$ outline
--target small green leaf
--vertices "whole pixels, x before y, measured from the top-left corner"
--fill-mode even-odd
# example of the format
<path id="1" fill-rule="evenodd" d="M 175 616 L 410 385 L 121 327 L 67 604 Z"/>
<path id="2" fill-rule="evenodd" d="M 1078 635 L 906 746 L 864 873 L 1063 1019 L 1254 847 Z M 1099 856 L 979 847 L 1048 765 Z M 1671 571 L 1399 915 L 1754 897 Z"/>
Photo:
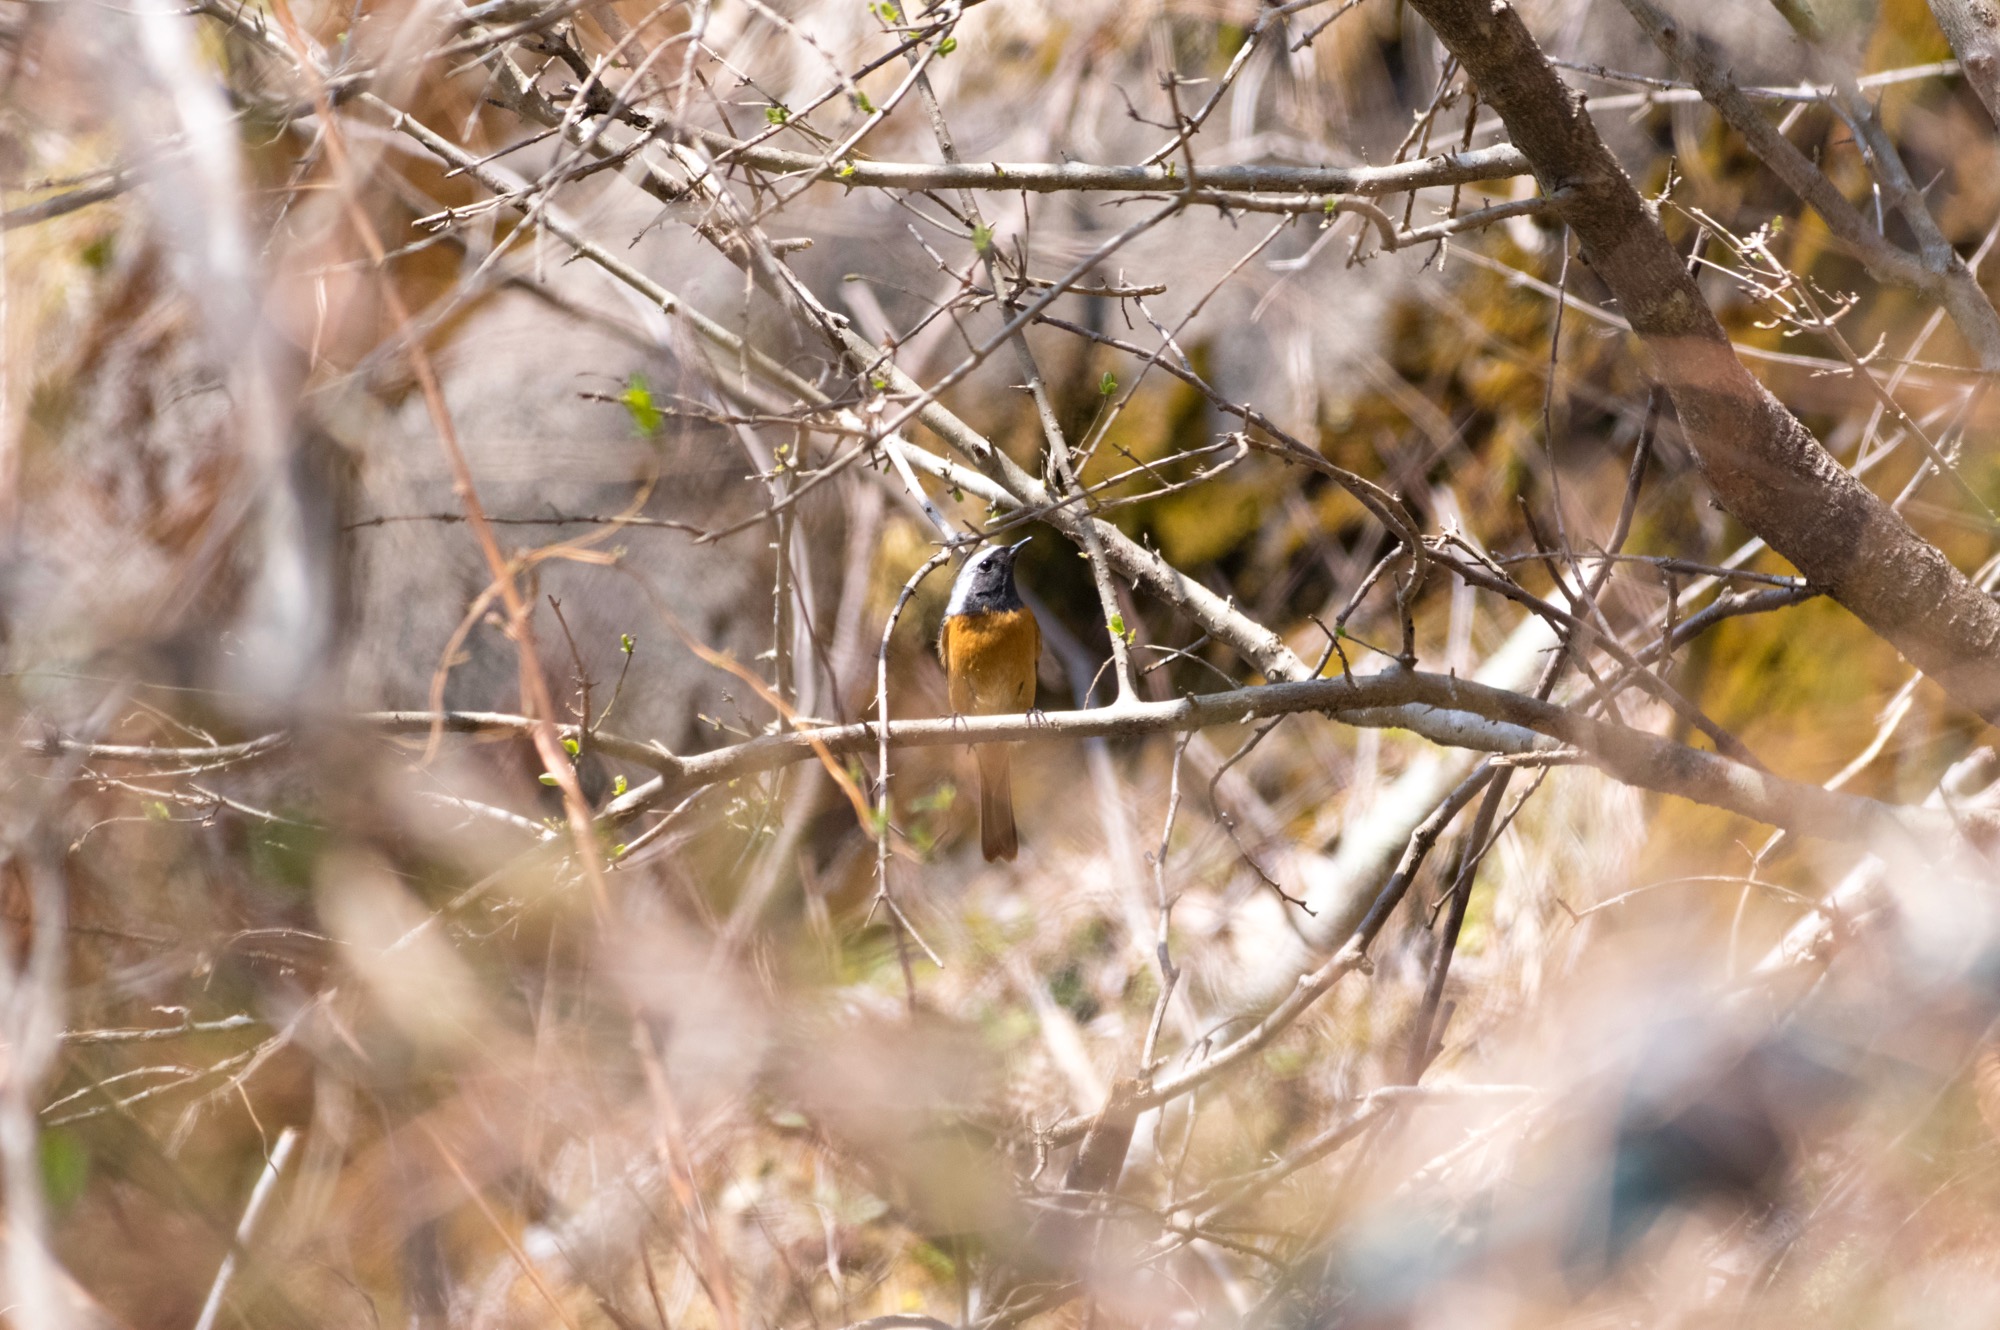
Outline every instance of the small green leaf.
<path id="1" fill-rule="evenodd" d="M 538 778 L 540 783 L 545 786 L 554 787 L 559 786 L 559 781 L 556 775 L 552 773 L 544 772 Z"/>
<path id="2" fill-rule="evenodd" d="M 866 93 L 857 89 L 854 95 L 854 101 L 857 108 L 865 114 L 874 114 L 875 108 Z"/>
<path id="3" fill-rule="evenodd" d="M 834 168 L 834 173 L 837 178 L 844 179 L 852 177 L 855 173 L 856 168 L 852 161 L 843 161 Z"/>
<path id="4" fill-rule="evenodd" d="M 634 637 L 630 633 L 620 634 L 620 649 L 622 653 L 628 656 L 632 654 L 636 645 Z"/>
<path id="5" fill-rule="evenodd" d="M 1117 392 L 1118 382 L 1114 375 L 1108 371 L 1103 374 L 1099 386 L 1100 395 L 1108 397 Z"/>
<path id="6" fill-rule="evenodd" d="M 614 777 L 613 792 L 614 796 L 621 796 L 626 793 L 628 786 L 627 778 L 621 774 Z"/>
<path id="7" fill-rule="evenodd" d="M 1121 613 L 1114 612 L 1109 621 L 1109 628 L 1112 634 L 1123 639 L 1127 634 L 1127 629 Z"/>
<path id="8" fill-rule="evenodd" d="M 972 230 L 971 237 L 974 248 L 977 253 L 984 255 L 990 252 L 994 234 L 992 226 L 981 223 L 974 226 Z"/>
<path id="9" fill-rule="evenodd" d="M 655 405 L 648 382 L 643 375 L 635 373 L 631 377 L 625 390 L 618 399 L 627 409 L 635 425 L 643 435 L 650 436 L 657 433 L 664 421 L 664 413 Z"/>
<path id="10" fill-rule="evenodd" d="M 561 743 L 564 750 L 573 757 L 580 754 L 580 743 L 576 738 L 567 737 L 562 739 Z"/>
<path id="11" fill-rule="evenodd" d="M 624 857 L 628 851 L 628 846 L 623 843 L 618 843 L 611 847 L 611 855 L 615 859 Z"/>
<path id="12" fill-rule="evenodd" d="M 947 56 L 957 49 L 958 44 L 955 37 L 947 36 L 937 44 L 936 53 L 940 58 Z"/>
<path id="13" fill-rule="evenodd" d="M 171 820 L 171 812 L 164 801 L 154 800 L 145 805 L 145 815 L 148 820 L 167 821 Z"/>
<path id="14" fill-rule="evenodd" d="M 765 107 L 764 113 L 768 124 L 778 126 L 788 123 L 791 114 L 787 108 L 781 104 Z"/>

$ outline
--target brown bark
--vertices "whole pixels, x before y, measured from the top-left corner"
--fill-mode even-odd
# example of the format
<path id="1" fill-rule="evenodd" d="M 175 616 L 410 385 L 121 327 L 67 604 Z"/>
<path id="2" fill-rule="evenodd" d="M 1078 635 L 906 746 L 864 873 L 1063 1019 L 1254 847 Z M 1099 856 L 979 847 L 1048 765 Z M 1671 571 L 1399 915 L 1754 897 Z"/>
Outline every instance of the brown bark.
<path id="1" fill-rule="evenodd" d="M 1929 0 L 1931 10 L 1960 62 L 1964 75 L 1996 123 L 2000 125 L 2000 4 L 1993 0 Z"/>
<path id="2" fill-rule="evenodd" d="M 1721 505 L 1938 683 L 1953 699 L 1991 722 L 2000 722 L 2000 605 L 1979 590 L 1879 498 L 1846 471 L 1744 367 L 1652 211 L 1601 139 L 1579 96 L 1563 84 L 1512 6 L 1504 0 L 1410 0 L 1476 83 L 1481 98 L 1499 114 L 1548 195 L 1560 194 L 1559 215 L 1576 234 L 1586 258 L 1613 293 L 1672 399 L 1699 463 Z"/>

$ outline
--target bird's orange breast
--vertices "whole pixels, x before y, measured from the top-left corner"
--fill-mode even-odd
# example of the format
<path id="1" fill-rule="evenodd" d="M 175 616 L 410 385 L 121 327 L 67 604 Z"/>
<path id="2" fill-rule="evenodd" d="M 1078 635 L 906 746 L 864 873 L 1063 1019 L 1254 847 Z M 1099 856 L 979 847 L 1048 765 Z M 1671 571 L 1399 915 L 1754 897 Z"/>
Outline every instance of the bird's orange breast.
<path id="1" fill-rule="evenodd" d="M 939 651 L 947 670 L 949 703 L 958 714 L 988 714 L 1022 712 L 1033 707 L 1040 645 L 1039 629 L 1031 610 L 1023 609 L 948 616 L 940 633 Z"/>

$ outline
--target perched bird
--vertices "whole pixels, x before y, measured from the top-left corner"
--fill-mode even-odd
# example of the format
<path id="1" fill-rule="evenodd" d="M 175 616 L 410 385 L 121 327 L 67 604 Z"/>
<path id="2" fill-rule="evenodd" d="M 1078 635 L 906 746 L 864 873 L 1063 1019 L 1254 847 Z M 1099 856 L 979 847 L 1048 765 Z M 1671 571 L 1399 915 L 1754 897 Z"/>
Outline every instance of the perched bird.
<path id="1" fill-rule="evenodd" d="M 940 633 L 939 652 L 947 673 L 949 704 L 956 715 L 1014 714 L 1033 709 L 1041 638 L 1035 616 L 1019 597 L 1013 567 L 1024 540 L 1013 545 L 987 548 L 972 556 L 962 568 L 953 587 Z M 979 772 L 982 850 L 987 861 L 1016 858 L 1018 847 L 1011 797 L 1009 749 L 1003 743 L 980 746 L 976 751 Z"/>

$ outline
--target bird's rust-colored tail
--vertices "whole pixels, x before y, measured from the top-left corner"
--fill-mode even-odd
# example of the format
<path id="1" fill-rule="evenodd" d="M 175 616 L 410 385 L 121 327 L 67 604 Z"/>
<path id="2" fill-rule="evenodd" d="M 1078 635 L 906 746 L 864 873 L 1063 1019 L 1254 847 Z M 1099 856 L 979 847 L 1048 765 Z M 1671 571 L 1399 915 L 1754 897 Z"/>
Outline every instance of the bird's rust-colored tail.
<path id="1" fill-rule="evenodd" d="M 1005 744 L 988 744 L 977 747 L 977 759 L 979 774 L 982 850 L 986 861 L 1014 860 L 1019 849 L 1011 795 L 1010 757 Z"/>

